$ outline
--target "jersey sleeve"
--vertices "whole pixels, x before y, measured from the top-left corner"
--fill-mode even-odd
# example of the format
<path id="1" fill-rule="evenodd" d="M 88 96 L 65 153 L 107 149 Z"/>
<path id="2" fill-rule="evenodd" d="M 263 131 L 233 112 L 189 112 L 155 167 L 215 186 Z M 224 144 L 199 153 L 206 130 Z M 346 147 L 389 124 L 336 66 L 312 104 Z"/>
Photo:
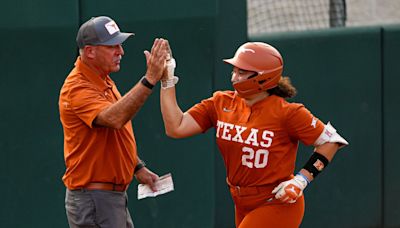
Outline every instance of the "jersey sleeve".
<path id="1" fill-rule="evenodd" d="M 325 124 L 316 117 L 307 109 L 301 104 L 292 104 L 290 108 L 288 109 L 286 121 L 286 126 L 288 130 L 290 136 L 300 141 L 306 145 L 311 145 L 315 143 L 315 142 L 323 131 Z"/>
<path id="2" fill-rule="evenodd" d="M 94 88 L 83 84 L 75 87 L 71 88 L 68 95 L 69 102 L 71 106 L 72 111 L 88 126 L 92 128 L 94 119 L 96 118 L 99 113 L 107 107 L 111 105 L 112 103 L 106 99 L 104 95 L 101 92 Z"/>
<path id="3" fill-rule="evenodd" d="M 201 101 L 202 102 L 196 104 L 187 111 L 195 120 L 199 125 L 202 129 L 204 133 L 206 131 L 211 127 L 215 126 L 216 118 L 216 114 L 214 104 L 214 100 L 212 96 L 211 98 L 205 99 Z"/>

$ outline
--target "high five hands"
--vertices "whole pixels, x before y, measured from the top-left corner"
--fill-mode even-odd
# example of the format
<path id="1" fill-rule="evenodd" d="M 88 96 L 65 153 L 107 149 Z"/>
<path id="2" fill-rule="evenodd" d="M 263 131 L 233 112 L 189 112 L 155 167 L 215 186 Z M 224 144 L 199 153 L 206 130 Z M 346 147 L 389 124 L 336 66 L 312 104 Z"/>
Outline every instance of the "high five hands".
<path id="1" fill-rule="evenodd" d="M 163 75 L 164 69 L 165 69 L 166 61 L 169 57 L 170 50 L 169 47 L 168 42 L 166 39 L 160 38 L 156 38 L 154 42 L 150 52 L 146 50 L 144 52 L 146 59 L 147 66 L 146 77 L 149 82 L 154 85 L 160 80 Z"/>

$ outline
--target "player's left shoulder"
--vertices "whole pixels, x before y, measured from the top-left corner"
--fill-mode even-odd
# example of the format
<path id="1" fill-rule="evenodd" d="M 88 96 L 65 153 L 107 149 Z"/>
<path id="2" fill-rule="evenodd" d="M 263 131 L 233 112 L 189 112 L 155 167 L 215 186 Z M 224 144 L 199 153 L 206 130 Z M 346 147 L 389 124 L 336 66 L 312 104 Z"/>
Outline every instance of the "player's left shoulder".
<path id="1" fill-rule="evenodd" d="M 274 105 L 278 108 L 283 109 L 281 110 L 293 111 L 298 109 L 301 108 L 306 107 L 301 103 L 288 101 L 288 100 L 278 96 L 274 95 L 269 98 L 272 100 L 272 105 Z"/>

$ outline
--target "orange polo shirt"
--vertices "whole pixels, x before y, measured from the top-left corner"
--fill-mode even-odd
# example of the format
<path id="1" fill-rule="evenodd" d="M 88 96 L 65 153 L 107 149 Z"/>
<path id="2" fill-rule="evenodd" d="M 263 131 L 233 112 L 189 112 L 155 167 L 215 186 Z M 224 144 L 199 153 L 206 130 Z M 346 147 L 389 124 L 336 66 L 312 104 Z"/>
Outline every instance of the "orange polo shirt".
<path id="1" fill-rule="evenodd" d="M 283 180 L 287 180 L 294 171 L 299 140 L 307 145 L 313 144 L 324 130 L 324 124 L 310 113 L 302 104 L 290 103 L 278 96 L 272 95 L 256 103 L 250 107 L 246 105 L 245 101 L 232 91 L 215 92 L 212 98 L 206 99 L 192 107 L 188 112 L 205 131 L 213 126 L 216 130 L 216 142 L 224 160 L 228 179 L 233 185 L 242 186 L 257 186 L 273 184 Z"/>
<path id="2" fill-rule="evenodd" d="M 100 112 L 117 101 L 121 96 L 117 89 L 115 84 L 108 75 L 105 80 L 97 75 L 86 65 L 78 58 L 75 63 L 75 66 L 66 79 L 60 93 L 59 102 L 60 119 L 62 123 L 64 134 L 64 154 L 66 171 L 62 179 L 67 188 L 74 189 L 84 186 L 90 182 L 106 182 L 118 184 L 129 184 L 133 177 L 133 172 L 137 162 L 137 157 L 136 144 L 132 127 L 131 121 L 127 122 L 123 128 L 118 130 L 110 128 L 95 126 L 93 122 Z"/>

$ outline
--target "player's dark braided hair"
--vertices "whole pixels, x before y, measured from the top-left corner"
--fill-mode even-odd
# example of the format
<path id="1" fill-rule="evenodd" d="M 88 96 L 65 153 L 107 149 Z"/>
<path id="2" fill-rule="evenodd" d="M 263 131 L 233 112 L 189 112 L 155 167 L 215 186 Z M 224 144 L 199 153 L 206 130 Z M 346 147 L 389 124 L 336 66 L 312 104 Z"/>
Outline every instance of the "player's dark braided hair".
<path id="1" fill-rule="evenodd" d="M 284 77 L 282 76 L 277 86 L 271 89 L 268 89 L 267 91 L 271 96 L 272 94 L 285 98 L 285 99 L 289 98 L 292 98 L 296 96 L 297 92 L 296 88 L 292 85 L 289 77 Z"/>

